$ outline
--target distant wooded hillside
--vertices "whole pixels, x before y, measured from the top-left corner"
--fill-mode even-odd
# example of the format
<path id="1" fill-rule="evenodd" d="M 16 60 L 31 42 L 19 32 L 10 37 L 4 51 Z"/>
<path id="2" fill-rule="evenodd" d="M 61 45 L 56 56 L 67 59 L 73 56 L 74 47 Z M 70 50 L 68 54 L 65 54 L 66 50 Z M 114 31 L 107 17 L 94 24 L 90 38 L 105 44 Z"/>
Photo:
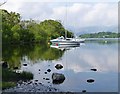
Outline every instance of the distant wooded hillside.
<path id="1" fill-rule="evenodd" d="M 101 32 L 97 33 L 85 34 L 83 34 L 78 37 L 85 38 L 120 38 L 120 33 L 106 32 Z"/>

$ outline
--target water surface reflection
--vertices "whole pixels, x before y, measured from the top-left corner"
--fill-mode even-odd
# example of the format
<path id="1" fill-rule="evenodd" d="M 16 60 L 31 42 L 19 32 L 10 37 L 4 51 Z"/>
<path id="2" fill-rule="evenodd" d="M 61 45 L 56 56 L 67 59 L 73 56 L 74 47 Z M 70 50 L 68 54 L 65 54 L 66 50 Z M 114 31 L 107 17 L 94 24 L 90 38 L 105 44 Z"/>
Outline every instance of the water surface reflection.
<path id="1" fill-rule="evenodd" d="M 33 73 L 34 77 L 33 81 L 37 80 L 42 83 L 46 85 L 56 87 L 64 91 L 72 91 L 81 92 L 82 90 L 86 90 L 89 92 L 117 92 L 118 90 L 118 44 L 117 42 L 113 43 L 104 43 L 104 45 L 98 42 L 97 42 L 91 41 L 93 42 L 85 42 L 85 44 L 80 44 L 80 47 L 70 48 L 72 47 L 66 48 L 62 48 L 62 50 L 57 48 L 51 48 L 48 46 L 42 47 L 42 45 L 37 46 L 35 45 L 29 52 L 28 48 L 26 53 L 25 51 L 25 47 L 22 51 L 20 47 L 18 51 L 18 49 L 14 49 L 9 58 L 4 57 L 4 59 L 9 60 L 9 62 L 16 62 L 18 61 L 20 65 L 19 66 L 19 70 L 29 71 Z M 61 83 L 56 85 L 52 83 L 52 75 L 53 73 L 57 73 L 64 74 L 65 78 L 65 80 Z M 54 67 L 58 64 L 60 64 L 64 67 L 62 69 L 58 70 Z M 95 80 L 91 83 L 86 82 L 90 79 L 91 79 Z M 2 55 L 6 56 L 7 50 L 4 50 L 4 54 Z M 16 63 L 15 64 L 11 63 L 14 64 L 9 67 L 14 67 Z M 95 69 L 98 71 L 93 71 L 90 69 Z M 49 72 L 46 70 L 50 69 L 51 71 Z M 24 64 L 28 64 L 25 67 Z"/>

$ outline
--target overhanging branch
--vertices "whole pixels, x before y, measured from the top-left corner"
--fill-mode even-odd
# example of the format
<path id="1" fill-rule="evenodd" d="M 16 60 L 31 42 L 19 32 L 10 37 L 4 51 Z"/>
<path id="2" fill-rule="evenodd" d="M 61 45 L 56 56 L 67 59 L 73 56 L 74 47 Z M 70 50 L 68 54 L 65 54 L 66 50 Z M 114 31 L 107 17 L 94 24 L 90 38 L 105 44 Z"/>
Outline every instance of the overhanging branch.
<path id="1" fill-rule="evenodd" d="M 4 4 L 8 2 L 6 1 L 2 3 L 0 3 L 0 6 L 4 5 Z"/>

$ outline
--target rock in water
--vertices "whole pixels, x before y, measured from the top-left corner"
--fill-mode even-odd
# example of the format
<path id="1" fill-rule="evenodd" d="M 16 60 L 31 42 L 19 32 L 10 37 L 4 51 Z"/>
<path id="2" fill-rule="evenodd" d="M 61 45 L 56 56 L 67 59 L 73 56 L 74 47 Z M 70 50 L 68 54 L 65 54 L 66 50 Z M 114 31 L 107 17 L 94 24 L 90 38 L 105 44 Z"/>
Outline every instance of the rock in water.
<path id="1" fill-rule="evenodd" d="M 27 64 L 23 64 L 23 66 L 27 66 Z"/>
<path id="2" fill-rule="evenodd" d="M 48 78 L 46 78 L 46 80 L 51 80 Z"/>
<path id="3" fill-rule="evenodd" d="M 87 92 L 85 91 L 87 90 L 82 90 L 83 93 Z"/>
<path id="4" fill-rule="evenodd" d="M 57 69 L 62 69 L 64 67 L 60 64 L 58 64 L 54 67 Z"/>
<path id="5" fill-rule="evenodd" d="M 97 71 L 97 69 L 90 69 L 93 71 Z"/>
<path id="6" fill-rule="evenodd" d="M 15 70 L 20 68 L 17 67 L 12 68 L 15 69 Z"/>
<path id="7" fill-rule="evenodd" d="M 6 62 L 2 63 L 2 68 L 8 68 L 8 63 L 5 61 Z"/>
<path id="8" fill-rule="evenodd" d="M 21 84 L 24 82 L 21 80 L 20 80 L 16 83 Z"/>
<path id="9" fill-rule="evenodd" d="M 35 82 L 38 82 L 38 80 L 35 80 Z"/>
<path id="10" fill-rule="evenodd" d="M 49 69 L 46 71 L 51 72 L 51 70 Z"/>
<path id="11" fill-rule="evenodd" d="M 88 79 L 87 82 L 90 83 L 94 82 L 94 80 L 92 79 Z"/>
<path id="12" fill-rule="evenodd" d="M 53 82 L 52 80 L 53 84 L 60 84 L 64 82 L 65 78 L 65 76 L 63 74 L 59 73 L 54 73 L 52 74 L 52 78 Z"/>

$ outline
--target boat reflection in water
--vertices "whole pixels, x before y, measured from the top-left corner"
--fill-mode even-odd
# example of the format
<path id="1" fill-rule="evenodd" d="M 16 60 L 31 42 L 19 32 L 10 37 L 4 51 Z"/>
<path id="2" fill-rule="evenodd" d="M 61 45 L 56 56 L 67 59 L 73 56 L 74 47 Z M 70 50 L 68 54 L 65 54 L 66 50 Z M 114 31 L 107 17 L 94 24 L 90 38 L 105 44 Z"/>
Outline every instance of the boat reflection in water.
<path id="1" fill-rule="evenodd" d="M 84 43 L 85 39 L 81 39 L 76 37 L 77 38 L 65 38 L 62 36 L 60 37 L 59 37 L 55 39 L 50 40 L 51 44 L 52 43 L 51 47 L 63 50 L 68 50 L 72 48 L 79 47 L 80 45 L 80 43 Z"/>
<path id="2" fill-rule="evenodd" d="M 72 45 L 74 44 L 69 45 L 65 44 L 67 45 L 59 45 L 55 43 L 52 43 L 52 45 L 50 45 L 50 47 L 62 50 L 62 51 L 65 50 L 69 50 L 73 49 L 77 47 L 80 47 L 80 43 L 79 45 Z"/>
<path id="3" fill-rule="evenodd" d="M 52 43 L 52 45 L 50 45 L 50 47 L 58 49 L 62 51 L 66 51 L 67 54 L 67 50 L 71 50 L 77 48 L 75 47 L 80 47 L 80 43 L 79 45 L 77 44 L 69 44 L 61 45 L 56 43 Z M 61 84 L 65 81 L 66 77 L 66 76 L 63 72 L 62 74 L 60 73 L 53 73 L 52 76 L 52 83 L 55 84 Z M 66 67 L 66 65 L 65 65 L 64 64 L 65 63 L 66 64 L 67 64 L 67 62 L 65 62 L 64 63 L 63 62 L 61 61 L 63 64 L 62 64 L 64 67 L 65 69 Z M 56 64 L 58 65 L 60 64 Z M 67 79 L 69 79 L 68 77 Z M 67 59 L 67 58 L 66 57 L 66 59 Z M 66 61 L 66 60 L 65 59 L 65 61 Z M 59 66 L 59 67 L 60 67 L 61 66 Z"/>

